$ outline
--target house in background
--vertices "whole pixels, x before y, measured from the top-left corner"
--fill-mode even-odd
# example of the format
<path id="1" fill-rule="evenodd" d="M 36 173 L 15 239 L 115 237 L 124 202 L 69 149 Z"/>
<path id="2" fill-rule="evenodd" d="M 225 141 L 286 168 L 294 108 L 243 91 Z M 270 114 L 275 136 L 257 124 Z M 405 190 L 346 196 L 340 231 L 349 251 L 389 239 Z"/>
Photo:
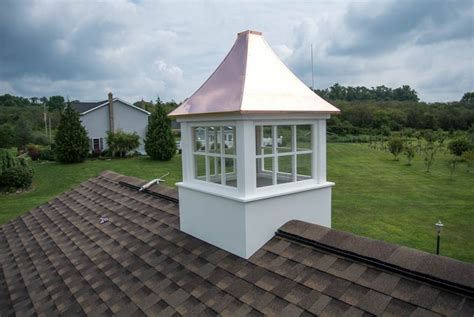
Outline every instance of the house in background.
<path id="1" fill-rule="evenodd" d="M 128 133 L 136 132 L 140 137 L 140 145 L 137 151 L 145 155 L 144 142 L 147 129 L 149 112 L 133 105 L 119 98 L 113 98 L 112 92 L 108 94 L 108 100 L 96 102 L 74 102 L 70 105 L 80 114 L 82 123 L 86 129 L 90 140 L 90 147 L 91 151 L 102 151 L 107 149 L 107 144 L 106 140 L 108 131 L 114 131 L 121 130 Z"/>

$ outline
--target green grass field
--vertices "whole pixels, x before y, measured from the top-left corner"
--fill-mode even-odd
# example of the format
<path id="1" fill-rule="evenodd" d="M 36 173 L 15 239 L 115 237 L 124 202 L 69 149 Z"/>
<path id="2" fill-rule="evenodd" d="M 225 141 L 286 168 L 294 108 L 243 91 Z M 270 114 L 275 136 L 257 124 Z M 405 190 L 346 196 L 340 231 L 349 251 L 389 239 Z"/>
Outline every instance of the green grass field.
<path id="1" fill-rule="evenodd" d="M 415 157 L 412 166 L 407 166 L 403 156 L 398 163 L 389 153 L 370 149 L 364 144 L 328 144 L 328 180 L 337 183 L 333 190 L 333 227 L 358 234 L 431 252 L 435 250 L 435 234 L 434 225 L 440 218 L 445 225 L 442 235 L 441 246 L 441 254 L 474 263 L 474 172 L 468 173 L 465 165 L 459 165 L 452 178 L 445 164 L 446 156 L 440 152 L 430 174 L 426 173 L 423 162 L 420 157 Z M 28 210 L 51 199 L 55 196 L 104 170 L 110 170 L 148 180 L 170 172 L 165 184 L 172 186 L 181 179 L 181 165 L 179 156 L 169 162 L 156 162 L 144 157 L 98 161 L 89 161 L 80 164 L 64 165 L 53 163 L 35 163 L 34 190 L 24 194 L 0 197 L 0 223 L 3 223 Z"/>

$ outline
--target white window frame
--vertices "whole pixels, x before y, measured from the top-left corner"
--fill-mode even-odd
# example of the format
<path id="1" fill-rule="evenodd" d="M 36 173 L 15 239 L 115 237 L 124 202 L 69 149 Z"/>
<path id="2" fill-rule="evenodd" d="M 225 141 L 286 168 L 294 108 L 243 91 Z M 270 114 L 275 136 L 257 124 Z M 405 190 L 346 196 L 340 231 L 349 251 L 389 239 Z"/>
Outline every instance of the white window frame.
<path id="1" fill-rule="evenodd" d="M 99 144 L 99 150 L 102 151 L 103 151 L 103 138 L 99 137 L 92 137 L 91 139 L 92 143 L 91 149 L 92 153 L 95 149 L 94 146 L 94 141 L 97 140 L 98 140 Z"/>
<path id="2" fill-rule="evenodd" d="M 227 185 L 227 176 L 225 162 L 226 159 L 233 159 L 235 179 L 238 185 L 237 155 L 236 138 L 236 134 L 237 126 L 235 122 L 202 122 L 198 123 L 194 123 L 189 125 L 191 140 L 190 144 L 191 146 L 191 163 L 192 180 L 223 187 L 226 188 L 236 189 L 237 185 L 235 186 Z M 211 126 L 220 134 L 220 148 L 218 153 L 214 152 L 210 152 L 209 143 L 208 131 Z M 199 127 L 205 128 L 204 133 L 205 151 L 196 151 L 195 146 L 195 128 L 201 128 Z M 225 127 L 233 127 L 233 142 L 234 154 L 225 153 L 225 145 L 226 140 L 225 135 Z M 210 160 L 214 157 L 214 168 L 217 168 L 217 160 L 220 160 L 220 167 L 221 169 L 220 174 L 221 178 L 220 183 L 215 183 L 211 181 L 210 164 Z M 205 180 L 197 178 L 197 168 L 195 162 L 195 156 L 203 156 L 205 159 Z M 216 133 L 214 142 L 218 141 L 219 137 Z"/>
<path id="3" fill-rule="evenodd" d="M 264 149 L 260 149 L 262 154 L 257 154 L 257 150 L 255 150 L 255 160 L 261 159 L 261 171 L 256 171 L 255 173 L 256 183 L 256 189 L 258 190 L 276 186 L 286 185 L 290 183 L 303 182 L 313 179 L 314 174 L 313 169 L 313 156 L 310 163 L 311 171 L 310 175 L 297 174 L 298 167 L 297 158 L 298 155 L 305 155 L 309 154 L 314 155 L 315 146 L 314 141 L 314 125 L 309 123 L 303 122 L 299 123 L 287 122 L 278 123 L 272 122 L 255 122 L 255 140 L 257 137 L 256 129 L 260 127 L 260 144 L 263 144 L 264 134 L 264 127 L 271 127 L 272 131 L 272 153 L 268 154 L 264 154 Z M 291 151 L 278 153 L 278 127 L 283 127 L 291 126 Z M 298 151 L 297 144 L 297 126 L 304 126 L 310 126 L 311 136 L 310 135 L 311 142 L 310 149 Z M 265 158 L 272 158 L 272 184 L 270 185 L 258 187 L 257 180 L 259 172 L 267 170 L 265 170 L 264 162 Z M 279 171 L 279 157 L 285 157 L 285 155 L 292 158 L 291 168 L 292 172 L 291 174 Z M 287 174 L 292 177 L 291 181 L 278 184 L 278 174 Z M 298 180 L 299 177 L 304 179 Z"/>

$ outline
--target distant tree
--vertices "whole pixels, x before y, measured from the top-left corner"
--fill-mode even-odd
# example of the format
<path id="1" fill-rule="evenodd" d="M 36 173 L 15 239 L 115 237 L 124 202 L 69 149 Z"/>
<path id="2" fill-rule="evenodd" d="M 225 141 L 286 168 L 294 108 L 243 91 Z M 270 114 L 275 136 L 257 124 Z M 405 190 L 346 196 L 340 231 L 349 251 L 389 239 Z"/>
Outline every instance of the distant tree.
<path id="1" fill-rule="evenodd" d="M 8 100 L 6 100 L 2 105 L 6 107 L 15 107 L 19 105 L 14 101 L 16 100 L 10 99 Z"/>
<path id="2" fill-rule="evenodd" d="M 65 105 L 65 101 L 64 97 L 60 96 L 51 96 L 47 102 L 46 101 L 46 106 L 47 106 L 49 111 L 53 111 L 57 110 L 59 111 L 63 110 L 63 109 Z"/>
<path id="3" fill-rule="evenodd" d="M 158 95 L 157 96 L 156 101 L 156 105 L 159 105 L 157 106 L 162 105 L 162 101 Z"/>
<path id="4" fill-rule="evenodd" d="M 48 98 L 46 97 L 42 97 L 38 100 L 41 101 L 42 104 L 44 104 L 48 102 Z"/>
<path id="5" fill-rule="evenodd" d="M 474 104 L 474 92 L 466 92 L 463 96 L 461 100 L 460 101 L 461 103 Z"/>
<path id="6" fill-rule="evenodd" d="M 337 83 L 335 84 L 329 88 L 329 92 L 328 97 L 333 100 L 346 100 L 346 95 L 347 91 L 346 87 L 340 85 L 340 84 Z"/>
<path id="7" fill-rule="evenodd" d="M 24 117 L 20 117 L 15 126 L 15 130 L 14 133 L 16 137 L 16 145 L 21 148 L 24 148 L 24 146 L 32 141 L 33 136 L 33 132 L 31 127 L 31 123 Z"/>
<path id="8" fill-rule="evenodd" d="M 7 123 L 5 124 L 0 125 L 0 148 L 8 148 L 12 147 L 16 145 L 16 139 L 14 127 L 10 124 Z"/>
<path id="9" fill-rule="evenodd" d="M 404 143 L 402 139 L 398 137 L 392 137 L 388 142 L 388 148 L 389 152 L 393 155 L 395 160 L 398 160 L 398 155 L 403 152 Z"/>
<path id="10" fill-rule="evenodd" d="M 170 160 L 176 154 L 176 146 L 171 128 L 171 121 L 166 112 L 163 106 L 157 105 L 155 109 L 152 113 L 149 118 L 148 128 L 145 141 L 145 148 L 146 152 L 152 159 L 164 161 Z"/>
<path id="11" fill-rule="evenodd" d="M 410 142 L 407 142 L 404 146 L 403 153 L 407 158 L 408 163 L 406 164 L 411 165 L 412 160 L 415 156 L 416 150 L 415 146 Z"/>
<path id="12" fill-rule="evenodd" d="M 117 130 L 119 131 L 113 132 L 107 131 L 107 144 L 112 156 L 118 155 L 120 157 L 124 157 L 127 153 L 132 151 L 139 147 L 140 143 L 139 140 L 139 136 L 136 132 L 132 133 L 127 133 L 121 130 Z"/>
<path id="13" fill-rule="evenodd" d="M 458 157 L 463 155 L 463 153 L 472 149 L 473 149 L 473 147 L 469 140 L 466 138 L 460 138 L 450 141 L 448 144 L 448 148 L 453 155 L 458 156 Z"/>
<path id="14" fill-rule="evenodd" d="M 393 99 L 401 101 L 418 101 L 419 99 L 415 90 L 410 88 L 411 87 L 407 85 L 403 85 L 402 87 L 397 88 L 393 90 Z"/>
<path id="15" fill-rule="evenodd" d="M 34 105 L 36 105 L 39 99 L 38 97 L 30 97 L 31 103 Z"/>
<path id="16" fill-rule="evenodd" d="M 54 150 L 57 160 L 63 163 L 75 163 L 84 161 L 88 154 L 89 150 L 89 141 L 86 130 L 81 124 L 79 114 L 68 105 L 63 113 L 62 113 L 55 140 L 54 146 Z"/>

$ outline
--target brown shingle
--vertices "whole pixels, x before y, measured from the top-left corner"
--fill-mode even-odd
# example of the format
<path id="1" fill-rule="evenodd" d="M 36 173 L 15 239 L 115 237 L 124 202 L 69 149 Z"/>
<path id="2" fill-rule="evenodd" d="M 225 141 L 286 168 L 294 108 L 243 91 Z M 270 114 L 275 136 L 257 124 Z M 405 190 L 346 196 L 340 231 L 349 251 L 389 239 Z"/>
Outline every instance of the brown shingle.
<path id="1" fill-rule="evenodd" d="M 464 295 L 384 269 L 321 247 L 321 243 L 334 248 L 373 257 L 386 263 L 440 277 L 451 274 L 456 282 L 464 272 L 468 278 L 472 267 L 458 261 L 449 267 L 450 259 L 438 258 L 431 267 L 425 264 L 426 254 L 299 221 L 291 221 L 280 229 L 318 243 L 312 246 L 276 236 L 248 260 L 243 259 L 188 235 L 179 230 L 179 206 L 176 202 L 139 192 L 119 184 L 122 180 L 138 186 L 146 182 L 111 172 L 104 172 L 45 204 L 2 226 L 0 230 L 0 294 L 0 315 L 120 315 L 223 315 L 236 316 L 269 314 L 276 315 L 336 315 L 359 316 L 370 314 L 401 315 L 419 315 L 438 314 L 472 316 L 473 307 L 472 300 Z M 152 192 L 178 197 L 176 190 L 153 185 Z M 98 219 L 106 215 L 110 221 L 101 225 Z"/>

